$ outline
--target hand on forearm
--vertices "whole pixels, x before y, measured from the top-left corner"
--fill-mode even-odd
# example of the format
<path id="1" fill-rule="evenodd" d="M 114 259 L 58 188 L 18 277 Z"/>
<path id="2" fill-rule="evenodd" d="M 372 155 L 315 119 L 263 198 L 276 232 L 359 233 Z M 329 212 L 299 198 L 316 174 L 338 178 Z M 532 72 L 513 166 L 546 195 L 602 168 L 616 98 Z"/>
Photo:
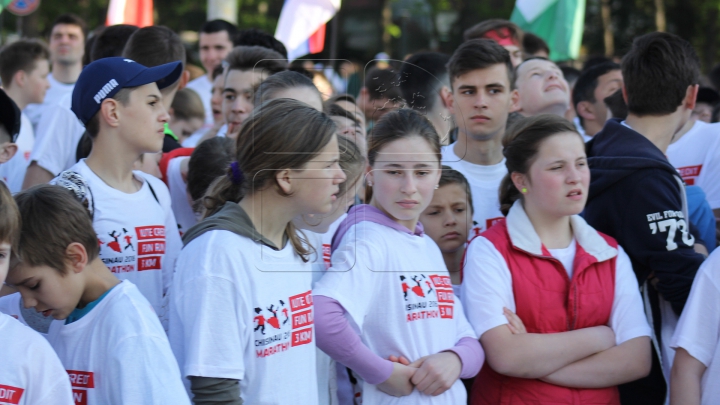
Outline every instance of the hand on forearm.
<path id="1" fill-rule="evenodd" d="M 534 333 L 527 333 L 513 334 L 509 325 L 502 325 L 484 333 L 481 339 L 488 363 L 497 373 L 520 378 L 541 378 L 553 373 L 568 365 L 614 346 L 615 342 L 615 336 L 611 329 L 606 326 L 599 326 L 566 332 L 542 334 Z"/>
<path id="2" fill-rule="evenodd" d="M 645 376 L 649 373 L 651 365 L 651 348 L 649 336 L 635 338 L 621 344 L 568 365 L 553 373 L 541 378 L 541 380 L 556 385 L 574 388 L 602 388 L 614 386 L 636 380 Z"/>

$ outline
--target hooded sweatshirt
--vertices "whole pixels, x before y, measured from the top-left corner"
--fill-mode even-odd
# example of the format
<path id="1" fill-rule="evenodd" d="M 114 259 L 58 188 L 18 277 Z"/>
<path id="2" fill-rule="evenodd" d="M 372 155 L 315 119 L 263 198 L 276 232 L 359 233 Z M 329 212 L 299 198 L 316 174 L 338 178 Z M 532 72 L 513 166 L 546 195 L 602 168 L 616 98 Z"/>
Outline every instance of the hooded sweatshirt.
<path id="1" fill-rule="evenodd" d="M 596 229 L 613 237 L 623 246 L 630 258 L 640 286 L 651 276 L 658 279 L 657 290 L 678 314 L 682 311 L 696 273 L 704 258 L 693 250 L 695 239 L 691 233 L 684 188 L 678 173 L 659 149 L 645 137 L 616 120 L 611 120 L 586 146 L 591 175 L 588 203 L 583 214 L 588 223 Z"/>

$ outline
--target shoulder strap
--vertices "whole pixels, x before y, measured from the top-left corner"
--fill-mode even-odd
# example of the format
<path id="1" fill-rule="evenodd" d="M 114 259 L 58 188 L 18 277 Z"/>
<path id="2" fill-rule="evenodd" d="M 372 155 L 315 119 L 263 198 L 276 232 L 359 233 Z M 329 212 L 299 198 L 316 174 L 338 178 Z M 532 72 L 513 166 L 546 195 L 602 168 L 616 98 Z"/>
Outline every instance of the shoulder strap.
<path id="1" fill-rule="evenodd" d="M 160 204 L 159 200 L 149 180 L 146 179 L 145 181 L 147 182 L 149 189 L 157 203 Z"/>

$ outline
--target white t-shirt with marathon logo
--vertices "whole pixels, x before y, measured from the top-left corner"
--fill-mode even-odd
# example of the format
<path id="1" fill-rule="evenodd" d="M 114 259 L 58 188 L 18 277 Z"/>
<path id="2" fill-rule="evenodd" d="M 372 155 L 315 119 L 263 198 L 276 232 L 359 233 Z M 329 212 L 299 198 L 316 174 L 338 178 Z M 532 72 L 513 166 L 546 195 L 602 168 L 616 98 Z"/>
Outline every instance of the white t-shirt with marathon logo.
<path id="1" fill-rule="evenodd" d="M 140 190 L 131 194 L 123 192 L 109 186 L 88 167 L 84 159 L 69 169 L 80 174 L 84 178 L 92 193 L 94 204 L 93 226 L 97 235 L 100 249 L 100 257 L 106 265 L 119 279 L 132 281 L 151 304 L 160 317 L 164 319 L 163 297 L 170 285 L 176 259 L 182 246 L 167 187 L 159 179 L 139 171 L 133 171 L 136 178 L 143 183 Z"/>
<path id="2" fill-rule="evenodd" d="M 666 154 L 669 161 L 679 172 L 686 184 L 698 186 L 705 192 L 708 203 L 712 209 L 720 209 L 720 123 L 713 123 L 709 124 L 698 120 L 690 130 L 677 141 L 669 146 Z"/>
<path id="3" fill-rule="evenodd" d="M 6 405 L 72 405 L 73 403 L 68 376 L 58 357 L 45 339 L 39 334 L 7 315 L 0 313 L 0 347 L 2 351 L 0 358 L 0 404 Z"/>
<path id="4" fill-rule="evenodd" d="M 343 237 L 338 248 L 332 253 L 332 266 L 316 285 L 313 293 L 337 300 L 347 312 L 349 317 L 360 332 L 361 339 L 374 353 L 386 359 L 391 355 L 403 356 L 411 361 L 452 348 L 462 338 L 476 336 L 466 318 L 460 301 L 454 297 L 451 281 L 440 251 L 434 241 L 427 235 L 419 236 L 407 234 L 373 222 L 363 221 L 350 227 Z M 379 391 L 375 385 L 363 384 L 363 401 L 367 404 L 443 404 L 452 405 L 466 403 L 467 393 L 461 381 L 457 380 L 447 392 L 435 397 L 425 395 L 415 390 L 408 396 L 397 398 Z"/>
<path id="5" fill-rule="evenodd" d="M 75 405 L 123 404 L 144 405 L 190 405 L 190 401 L 183 387 L 178 366 L 170 348 L 166 335 L 150 304 L 132 283 L 126 280 L 117 285 L 83 317 L 71 324 L 57 323 L 52 324 L 47 338 L 60 359 L 70 377 Z"/>
<path id="6" fill-rule="evenodd" d="M 463 160 L 454 153 L 455 143 L 442 147 L 442 164 L 451 167 L 465 176 L 470 185 L 474 210 L 473 219 L 476 223 L 469 235 L 469 239 L 486 230 L 504 216 L 500 213 L 499 193 L 499 186 L 507 171 L 504 158 L 499 164 L 488 166 L 473 164 Z"/>
<path id="7" fill-rule="evenodd" d="M 272 404 L 279 405 L 297 403 L 318 404 L 318 398 L 312 293 L 312 264 L 303 262 L 289 242 L 280 252 L 228 231 L 212 230 L 191 241 L 181 252 L 170 292 L 170 321 L 169 338 L 184 377 L 195 376 L 240 380 L 241 398 L 248 404 Z"/>

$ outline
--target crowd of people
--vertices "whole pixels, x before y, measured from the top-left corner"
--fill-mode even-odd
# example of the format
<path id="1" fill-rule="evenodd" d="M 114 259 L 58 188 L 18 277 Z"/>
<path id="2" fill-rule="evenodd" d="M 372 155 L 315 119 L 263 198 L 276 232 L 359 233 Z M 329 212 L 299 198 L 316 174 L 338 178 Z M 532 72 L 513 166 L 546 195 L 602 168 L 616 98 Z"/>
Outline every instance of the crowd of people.
<path id="1" fill-rule="evenodd" d="M 267 33 L 214 19 L 199 29 L 200 74 L 191 66 L 181 37 L 167 27 L 108 26 L 91 32 L 77 15 L 58 16 L 47 42 L 24 38 L 0 48 L 0 320 L 0 404 L 266 404 L 351 405 L 362 404 L 633 404 L 710 405 L 720 400 L 720 253 L 712 253 L 720 234 L 720 124 L 716 123 L 720 98 L 713 86 L 715 72 L 701 77 L 699 58 L 687 40 L 660 31 L 637 37 L 621 61 L 592 57 L 581 70 L 552 62 L 543 40 L 505 20 L 486 20 L 465 31 L 464 41 L 451 55 L 422 51 L 396 61 L 376 60 L 354 92 L 350 72 L 337 73 L 305 61 L 289 63 L 284 45 Z"/>

